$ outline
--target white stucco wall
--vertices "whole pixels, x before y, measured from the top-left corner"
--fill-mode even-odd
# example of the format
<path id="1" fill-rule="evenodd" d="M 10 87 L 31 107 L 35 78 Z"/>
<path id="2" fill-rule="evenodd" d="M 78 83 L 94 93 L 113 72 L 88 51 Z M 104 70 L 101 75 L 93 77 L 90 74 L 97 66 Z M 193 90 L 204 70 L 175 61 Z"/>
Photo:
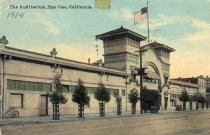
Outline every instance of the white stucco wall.
<path id="1" fill-rule="evenodd" d="M 12 59 L 5 62 L 5 85 L 4 83 L 5 90 L 4 109 L 4 113 L 10 106 L 10 93 L 23 94 L 23 108 L 18 108 L 21 117 L 28 116 L 39 116 L 40 114 L 41 95 L 46 94 L 46 92 L 27 91 L 19 90 L 7 90 L 7 79 L 14 80 L 28 81 L 35 82 L 52 83 L 53 73 L 54 75 L 54 69 L 48 65 L 38 64 L 20 61 L 17 61 Z M 69 85 L 76 85 L 79 78 L 83 81 L 85 86 L 90 87 L 97 87 L 99 82 L 103 82 L 107 88 L 118 89 L 120 94 L 122 89 L 126 90 L 125 83 L 125 78 L 119 76 L 115 76 L 106 74 L 100 75 L 99 73 L 95 73 L 70 69 L 63 68 L 63 74 L 61 78 L 62 84 Z M 77 114 L 77 105 L 71 101 L 71 93 L 65 93 L 68 99 L 68 101 L 65 105 L 61 105 L 60 112 L 61 110 L 61 114 Z M 91 98 L 90 103 L 90 107 L 86 107 L 85 110 L 86 113 L 98 113 L 98 101 L 95 99 L 93 94 L 89 94 Z M 116 105 L 114 96 L 111 96 L 110 102 L 106 104 L 106 112 L 116 112 Z M 52 113 L 52 105 L 48 100 L 48 111 L 51 116 Z M 123 96 L 123 111 L 127 110 L 125 105 L 126 103 L 125 96 Z"/>

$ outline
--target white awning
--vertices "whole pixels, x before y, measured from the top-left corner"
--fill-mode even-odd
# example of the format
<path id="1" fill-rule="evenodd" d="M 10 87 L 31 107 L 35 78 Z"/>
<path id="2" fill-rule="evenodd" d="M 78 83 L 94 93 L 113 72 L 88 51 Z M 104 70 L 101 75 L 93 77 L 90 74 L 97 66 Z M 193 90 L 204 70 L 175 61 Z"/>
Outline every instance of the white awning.
<path id="1" fill-rule="evenodd" d="M 160 80 L 160 76 L 158 74 L 154 72 L 148 71 L 148 72 L 145 76 L 145 78 L 154 79 L 156 80 Z"/>

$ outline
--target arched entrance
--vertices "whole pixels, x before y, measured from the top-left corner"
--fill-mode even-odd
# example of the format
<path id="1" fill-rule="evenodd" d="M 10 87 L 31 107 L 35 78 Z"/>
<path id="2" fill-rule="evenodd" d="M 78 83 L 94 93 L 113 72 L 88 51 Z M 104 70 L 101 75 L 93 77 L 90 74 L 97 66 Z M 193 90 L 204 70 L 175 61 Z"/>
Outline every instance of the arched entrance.
<path id="1" fill-rule="evenodd" d="M 155 90 L 158 91 L 159 95 L 159 98 L 157 102 L 158 102 L 157 105 L 160 110 L 161 102 L 161 90 L 162 92 L 161 87 L 162 89 L 161 84 L 161 78 L 160 73 L 156 65 L 152 62 L 148 62 L 146 66 L 147 70 L 146 69 L 147 73 L 147 74 L 144 78 L 147 83 L 149 79 L 150 83 L 150 85 L 154 86 L 151 88 L 147 86 L 147 88 L 151 90 Z"/>

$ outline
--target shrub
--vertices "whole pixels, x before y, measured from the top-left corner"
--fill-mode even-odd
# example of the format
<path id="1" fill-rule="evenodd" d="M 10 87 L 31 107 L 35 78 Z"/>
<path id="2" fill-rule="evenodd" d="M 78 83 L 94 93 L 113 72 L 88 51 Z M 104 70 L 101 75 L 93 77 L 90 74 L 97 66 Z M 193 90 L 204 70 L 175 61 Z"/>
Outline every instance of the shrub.
<path id="1" fill-rule="evenodd" d="M 79 78 L 78 85 L 77 84 L 76 88 L 72 95 L 72 101 L 78 104 L 84 104 L 85 105 L 89 103 L 90 99 L 90 97 L 89 97 L 85 87 L 83 84 L 83 83 Z"/>
<path id="2" fill-rule="evenodd" d="M 99 101 L 105 102 L 109 102 L 110 100 L 110 93 L 108 89 L 106 89 L 105 85 L 103 83 L 99 83 L 99 86 L 96 90 L 94 96 L 94 98 L 98 100 Z"/>
<path id="3" fill-rule="evenodd" d="M 78 85 L 77 84 L 76 88 L 72 95 L 72 101 L 77 103 L 78 105 L 78 116 L 79 118 L 83 118 L 84 116 L 84 105 L 88 104 L 90 100 L 90 97 L 89 97 L 85 87 L 83 84 L 83 83 L 79 78 Z"/>
<path id="4" fill-rule="evenodd" d="M 105 116 L 105 102 L 109 102 L 110 100 L 110 93 L 108 89 L 106 89 L 105 85 L 103 83 L 99 83 L 99 85 L 95 92 L 94 97 L 96 99 L 99 101 L 99 107 L 100 113 L 99 111 L 100 116 Z"/>

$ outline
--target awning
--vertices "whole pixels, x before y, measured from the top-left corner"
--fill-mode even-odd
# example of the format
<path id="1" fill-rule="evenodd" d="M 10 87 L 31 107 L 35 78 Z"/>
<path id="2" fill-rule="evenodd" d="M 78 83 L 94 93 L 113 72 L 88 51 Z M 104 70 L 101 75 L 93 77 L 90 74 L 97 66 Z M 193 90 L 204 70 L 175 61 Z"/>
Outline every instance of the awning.
<path id="1" fill-rule="evenodd" d="M 157 80 L 160 80 L 160 76 L 158 75 L 157 74 L 157 73 L 149 71 L 148 72 L 144 77 L 145 78 Z"/>

